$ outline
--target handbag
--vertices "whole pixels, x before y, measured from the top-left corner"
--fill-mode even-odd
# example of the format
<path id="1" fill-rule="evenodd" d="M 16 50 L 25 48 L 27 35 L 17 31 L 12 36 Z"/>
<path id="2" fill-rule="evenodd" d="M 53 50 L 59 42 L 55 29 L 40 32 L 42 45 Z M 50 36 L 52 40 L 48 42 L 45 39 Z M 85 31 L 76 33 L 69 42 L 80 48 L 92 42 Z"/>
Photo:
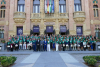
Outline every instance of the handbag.
<path id="1" fill-rule="evenodd" d="M 90 47 L 90 45 L 87 45 L 87 47 Z"/>
<path id="2" fill-rule="evenodd" d="M 65 45 L 68 46 L 68 44 Z"/>
<path id="3" fill-rule="evenodd" d="M 66 44 L 63 44 L 63 48 L 65 45 Z"/>
<path id="4" fill-rule="evenodd" d="M 15 47 L 19 46 L 17 45 L 16 43 Z"/>

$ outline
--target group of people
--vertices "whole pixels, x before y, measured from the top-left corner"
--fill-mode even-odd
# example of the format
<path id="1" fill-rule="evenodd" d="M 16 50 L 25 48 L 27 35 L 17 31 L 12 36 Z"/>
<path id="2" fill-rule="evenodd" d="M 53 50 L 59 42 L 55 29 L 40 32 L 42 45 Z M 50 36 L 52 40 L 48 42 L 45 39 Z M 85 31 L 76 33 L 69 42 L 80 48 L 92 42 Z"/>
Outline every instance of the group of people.
<path id="1" fill-rule="evenodd" d="M 50 50 L 57 51 L 63 51 L 61 50 L 66 51 L 77 51 L 75 50 L 79 51 L 82 50 L 80 51 L 90 50 L 88 51 L 93 50 L 91 51 L 95 50 L 96 40 L 96 38 L 90 35 L 88 36 L 79 36 L 75 35 L 71 36 L 72 35 L 68 36 L 70 35 L 49 35 L 51 36 L 45 35 L 37 35 L 39 36 L 35 35 L 36 36 L 32 35 L 28 35 L 24 36 L 26 35 L 14 36 L 15 35 L 9 37 L 9 41 L 7 43 L 7 51 L 8 51 L 12 50 L 10 51 L 16 50 L 14 51 L 22 50 L 26 50 L 41 51 L 52 51 Z"/>

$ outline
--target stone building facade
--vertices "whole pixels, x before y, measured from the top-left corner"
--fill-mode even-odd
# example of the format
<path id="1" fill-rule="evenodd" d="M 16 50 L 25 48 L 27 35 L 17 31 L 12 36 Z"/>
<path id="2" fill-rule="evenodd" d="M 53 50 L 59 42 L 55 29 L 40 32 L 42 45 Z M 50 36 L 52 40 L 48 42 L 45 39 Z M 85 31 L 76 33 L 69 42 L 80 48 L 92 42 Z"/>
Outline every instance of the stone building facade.
<path id="1" fill-rule="evenodd" d="M 100 2 L 99 0 L 46 0 L 47 1 L 43 0 L 0 0 L 0 38 L 4 38 L 4 39 L 8 40 L 9 36 L 12 35 L 18 35 L 18 32 L 23 33 L 23 35 L 29 35 L 31 30 L 31 33 L 35 33 L 33 29 L 35 27 L 39 27 L 39 32 L 35 32 L 41 35 L 42 34 L 47 34 L 45 33 L 52 34 L 61 34 L 78 35 L 89 35 L 91 34 L 95 36 L 95 28 L 98 27 L 99 27 L 100 23 L 100 9 L 99 11 L 100 6 Z M 54 7 L 54 12 L 48 13 L 46 13 L 46 9 L 48 6 L 48 1 L 50 2 L 51 1 L 51 4 L 49 3 L 49 7 L 51 5 L 53 7 Z M 93 5 L 97 5 L 98 7 L 98 17 L 94 17 L 93 6 Z M 53 27 L 53 32 L 46 32 L 48 31 L 47 27 Z M 61 26 L 67 29 L 66 30 L 66 31 L 61 32 Z M 24 29 L 18 31 L 19 28 Z M 96 1 L 98 2 L 95 2 Z"/>

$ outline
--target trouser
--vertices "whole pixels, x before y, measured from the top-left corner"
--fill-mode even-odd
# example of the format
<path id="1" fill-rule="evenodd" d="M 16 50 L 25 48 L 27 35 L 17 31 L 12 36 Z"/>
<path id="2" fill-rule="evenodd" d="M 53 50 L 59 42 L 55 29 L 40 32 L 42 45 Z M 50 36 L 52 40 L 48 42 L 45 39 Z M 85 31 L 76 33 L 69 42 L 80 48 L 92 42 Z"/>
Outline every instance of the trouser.
<path id="1" fill-rule="evenodd" d="M 69 46 L 70 45 L 66 44 L 66 50 L 69 50 Z"/>
<path id="2" fill-rule="evenodd" d="M 76 50 L 76 44 L 73 45 L 73 50 Z"/>
<path id="3" fill-rule="evenodd" d="M 58 44 L 56 44 L 56 51 L 58 51 Z"/>
<path id="4" fill-rule="evenodd" d="M 43 45 L 40 45 L 40 51 L 43 51 Z"/>
<path id="5" fill-rule="evenodd" d="M 52 42 L 50 42 L 50 49 L 52 49 Z"/>
<path id="6" fill-rule="evenodd" d="M 30 44 L 27 44 L 27 49 L 30 49 Z"/>
<path id="7" fill-rule="evenodd" d="M 19 45 L 19 49 L 22 49 L 22 45 L 23 44 Z"/>
<path id="8" fill-rule="evenodd" d="M 40 52 L 40 47 L 41 46 L 37 45 L 37 52 L 39 50 Z"/>
<path id="9" fill-rule="evenodd" d="M 23 44 L 23 49 L 26 49 L 26 44 Z"/>
<path id="10" fill-rule="evenodd" d="M 13 51 L 13 48 L 11 48 L 11 51 Z"/>
<path id="11" fill-rule="evenodd" d="M 47 51 L 50 51 L 50 44 L 48 44 L 47 47 Z"/>
<path id="12" fill-rule="evenodd" d="M 60 43 L 59 45 L 59 49 L 61 52 L 61 49 L 62 45 Z"/>
<path id="13" fill-rule="evenodd" d="M 33 50 L 36 51 L 36 45 L 33 45 Z"/>
<path id="14" fill-rule="evenodd" d="M 10 47 L 7 47 L 7 51 L 11 50 L 10 49 Z"/>
<path id="15" fill-rule="evenodd" d="M 63 46 L 63 51 L 65 51 L 65 46 Z"/>
<path id="16" fill-rule="evenodd" d="M 47 51 L 47 45 L 44 45 L 44 51 Z"/>
<path id="17" fill-rule="evenodd" d="M 84 51 L 86 51 L 86 47 L 84 47 Z"/>
<path id="18" fill-rule="evenodd" d="M 17 50 L 18 52 L 18 46 L 15 46 L 15 52 Z"/>

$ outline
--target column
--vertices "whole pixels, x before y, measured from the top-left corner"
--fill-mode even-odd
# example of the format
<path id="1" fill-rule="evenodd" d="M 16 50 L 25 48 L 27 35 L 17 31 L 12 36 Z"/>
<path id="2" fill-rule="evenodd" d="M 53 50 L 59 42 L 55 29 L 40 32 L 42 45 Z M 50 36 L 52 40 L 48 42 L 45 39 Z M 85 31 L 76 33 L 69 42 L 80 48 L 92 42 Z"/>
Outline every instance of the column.
<path id="1" fill-rule="evenodd" d="M 15 2 L 15 12 L 17 12 L 17 6 L 18 0 L 14 0 Z"/>
<path id="2" fill-rule="evenodd" d="M 9 22 L 9 30 L 12 31 L 13 31 L 13 26 L 14 22 L 13 17 L 14 11 L 14 7 L 15 3 L 14 5 L 14 0 L 10 0 L 10 13 L 9 18 L 10 16 L 9 20 L 10 24 Z"/>
<path id="3" fill-rule="evenodd" d="M 44 23 L 42 22 L 44 22 L 42 18 L 41 20 L 40 29 L 40 33 L 41 35 L 44 34 L 44 29 L 45 31 L 44 27 Z"/>
<path id="4" fill-rule="evenodd" d="M 57 18 L 55 22 L 56 22 L 55 26 L 56 24 L 56 30 L 55 28 L 56 34 L 59 34 L 60 29 L 59 28 L 59 22 Z"/>
<path id="5" fill-rule="evenodd" d="M 85 2 L 85 12 L 86 18 L 85 22 L 87 26 L 86 25 L 86 30 L 90 30 L 90 17 L 89 13 L 90 15 L 89 10 L 89 0 L 84 0 Z"/>
<path id="6" fill-rule="evenodd" d="M 85 7 L 84 4 L 85 4 L 84 1 L 86 0 L 81 0 L 81 4 L 82 10 L 83 12 Z"/>
<path id="7" fill-rule="evenodd" d="M 58 17 L 59 13 L 59 0 L 54 0 L 54 8 L 55 12 L 53 13 L 55 13 L 55 17 Z"/>
<path id="8" fill-rule="evenodd" d="M 45 0 L 40 0 L 40 11 L 41 15 L 40 13 L 41 17 L 42 18 L 43 18 L 45 14 L 44 11 L 44 4 Z"/>
<path id="9" fill-rule="evenodd" d="M 33 13 L 33 0 L 31 0 L 31 13 Z"/>
<path id="10" fill-rule="evenodd" d="M 74 34 L 72 33 L 74 30 L 74 23 L 75 23 L 73 19 L 74 6 L 74 0 L 68 0 L 69 6 L 69 30 L 70 34 Z"/>
<path id="11" fill-rule="evenodd" d="M 25 0 L 25 6 L 26 18 L 25 25 L 26 23 L 26 33 L 29 34 L 30 34 L 30 21 L 31 9 L 30 10 L 31 4 L 31 0 Z"/>

